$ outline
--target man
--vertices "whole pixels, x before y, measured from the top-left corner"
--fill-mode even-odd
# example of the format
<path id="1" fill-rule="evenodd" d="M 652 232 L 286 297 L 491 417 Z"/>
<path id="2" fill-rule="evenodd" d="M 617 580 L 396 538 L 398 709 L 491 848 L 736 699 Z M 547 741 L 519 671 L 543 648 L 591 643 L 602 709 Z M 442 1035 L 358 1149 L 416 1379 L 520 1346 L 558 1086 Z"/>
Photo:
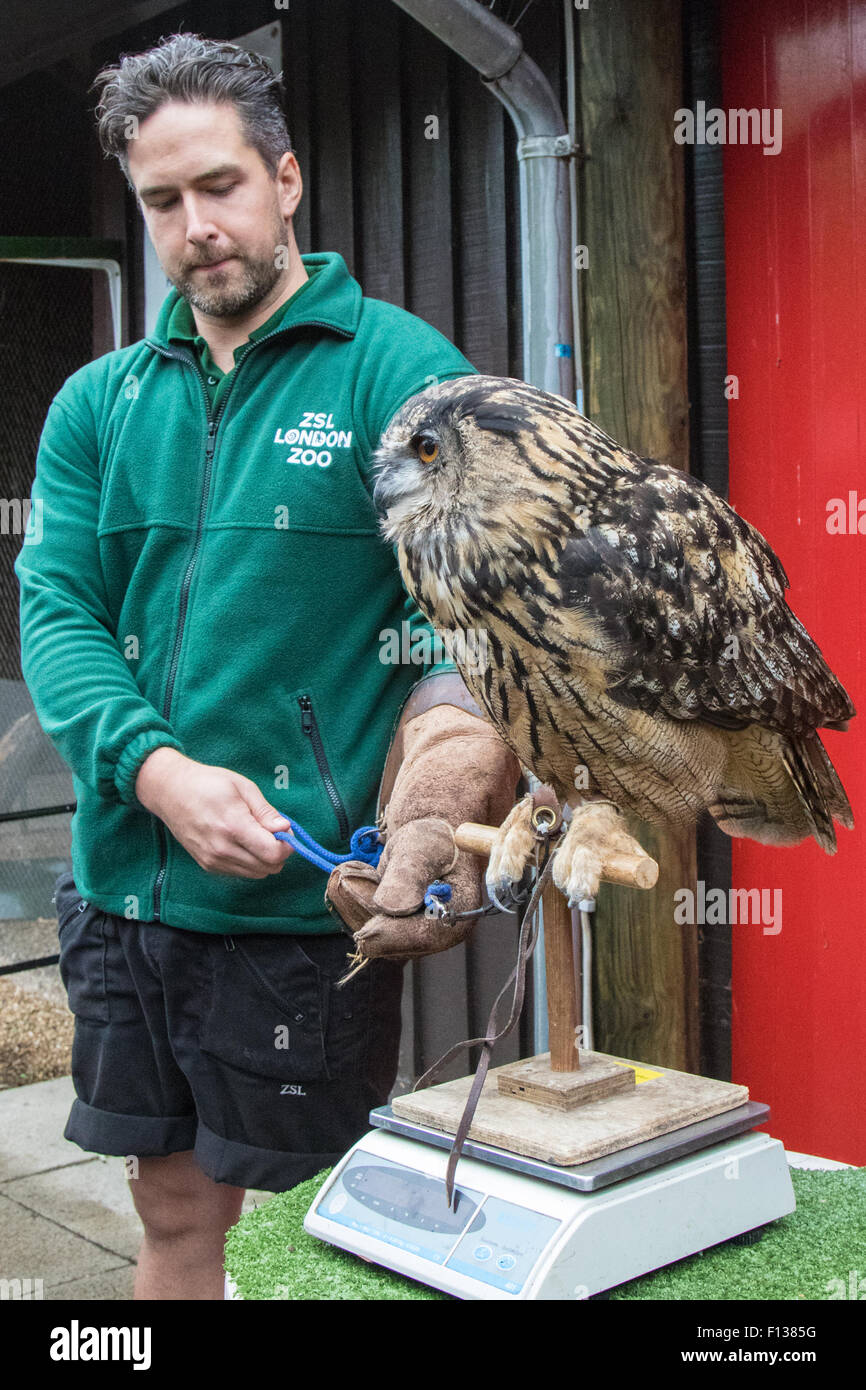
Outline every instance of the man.
<path id="1" fill-rule="evenodd" d="M 289 829 L 286 812 L 334 853 L 348 854 L 350 833 L 375 817 L 385 754 L 408 743 L 393 791 L 401 822 L 387 831 L 412 835 L 422 816 L 501 819 L 512 802 L 520 767 L 480 717 L 450 662 L 396 665 L 382 659 L 382 638 L 406 627 L 411 640 L 430 631 L 403 591 L 393 552 L 381 540 L 371 499 L 370 454 L 393 412 L 429 381 L 475 370 L 435 329 L 392 305 L 366 299 L 336 253 L 300 256 L 292 228 L 303 185 L 281 112 L 279 81 L 263 61 L 232 46 L 181 34 L 100 74 L 99 138 L 129 177 L 162 267 L 173 284 L 152 337 L 90 363 L 67 380 L 50 407 L 40 444 L 33 497 L 43 503 L 43 540 L 20 552 L 22 666 L 40 721 L 73 771 L 77 808 L 72 827 L 73 875 L 60 876 L 56 890 L 62 972 L 76 1019 L 73 1072 L 77 1095 L 64 1135 L 88 1150 L 127 1156 L 133 1200 L 145 1227 L 135 1298 L 220 1298 L 224 1233 L 238 1218 L 246 1186 L 281 1191 L 333 1162 L 365 1129 L 370 1106 L 384 1103 L 397 1073 L 402 959 L 376 959 L 338 989 L 351 939 L 323 898 L 325 877 L 273 832 Z M 399 890 L 408 855 L 393 853 L 383 903 L 419 922 L 417 881 Z M 480 904 L 479 861 L 454 855 L 465 875 L 458 907 Z"/>

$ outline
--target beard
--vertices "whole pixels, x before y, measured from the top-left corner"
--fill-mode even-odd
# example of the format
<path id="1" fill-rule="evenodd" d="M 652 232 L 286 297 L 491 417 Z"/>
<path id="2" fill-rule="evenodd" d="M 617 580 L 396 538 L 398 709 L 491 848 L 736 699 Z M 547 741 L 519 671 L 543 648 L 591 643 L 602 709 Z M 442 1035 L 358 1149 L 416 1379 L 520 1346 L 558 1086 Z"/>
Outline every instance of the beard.
<path id="1" fill-rule="evenodd" d="M 269 293 L 280 277 L 285 267 L 278 265 L 277 249 L 283 246 L 288 247 L 288 234 L 284 223 L 280 217 L 274 225 L 275 243 L 267 256 L 258 257 L 231 252 L 236 260 L 224 269 L 212 272 L 205 279 L 193 268 L 169 277 L 179 292 L 193 307 L 212 317 L 233 317 L 253 308 Z M 217 260 L 227 258 L 221 255 Z"/>

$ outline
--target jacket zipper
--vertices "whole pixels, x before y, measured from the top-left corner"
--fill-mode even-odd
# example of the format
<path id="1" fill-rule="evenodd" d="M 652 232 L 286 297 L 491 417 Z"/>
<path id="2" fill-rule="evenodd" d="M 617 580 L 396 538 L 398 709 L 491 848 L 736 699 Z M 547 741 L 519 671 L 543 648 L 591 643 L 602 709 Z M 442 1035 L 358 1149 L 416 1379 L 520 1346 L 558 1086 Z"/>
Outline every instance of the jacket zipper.
<path id="1" fill-rule="evenodd" d="M 192 366 L 201 383 L 208 427 L 205 457 L 205 473 L 194 549 L 186 570 L 182 586 L 180 610 L 163 709 L 163 717 L 168 721 L 184 628 L 191 580 L 201 546 L 203 522 L 208 497 L 218 426 L 236 382 L 236 376 L 230 384 L 216 415 L 212 417 L 204 374 L 195 353 L 167 349 L 151 338 L 146 342 L 163 356 Z M 160 921 L 161 890 L 167 869 L 168 844 L 164 823 L 156 817 L 161 850 L 160 866 L 154 886 L 154 920 Z M 254 348 L 287 330 L 280 328 L 251 344 L 235 366 L 235 374 Z M 325 321 L 307 320 L 307 324 L 329 328 L 345 337 L 352 337 L 351 333 Z M 334 787 L 334 793 L 341 808 L 342 804 Z M 348 839 L 348 819 L 344 838 Z"/>
<path id="2" fill-rule="evenodd" d="M 173 694 L 187 609 L 191 581 L 201 544 L 203 521 L 208 498 L 215 446 L 217 425 L 226 404 L 224 400 L 216 417 L 212 417 L 204 376 L 196 360 L 183 354 L 168 353 L 167 355 L 193 365 L 203 389 L 208 429 L 205 454 L 205 473 L 200 505 L 195 543 L 182 583 L 179 616 L 163 707 L 163 717 L 168 721 Z M 154 920 L 160 921 L 161 890 L 167 869 L 168 846 L 164 823 L 157 818 L 161 851 L 159 871 L 154 886 Z"/>
<path id="3" fill-rule="evenodd" d="M 313 712 L 311 699 L 308 694 L 298 697 L 301 714 L 301 730 L 310 740 L 315 759 L 323 782 L 337 817 L 342 840 L 347 841 L 351 837 L 347 812 L 333 779 L 323 746 L 319 729 Z"/>

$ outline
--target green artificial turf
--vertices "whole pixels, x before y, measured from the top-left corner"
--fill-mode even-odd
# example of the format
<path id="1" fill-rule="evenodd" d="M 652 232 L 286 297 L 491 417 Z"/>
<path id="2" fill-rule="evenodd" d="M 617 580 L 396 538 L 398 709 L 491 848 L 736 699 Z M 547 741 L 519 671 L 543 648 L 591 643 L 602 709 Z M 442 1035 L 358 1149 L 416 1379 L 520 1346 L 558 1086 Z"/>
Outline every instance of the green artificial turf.
<path id="1" fill-rule="evenodd" d="M 851 1272 L 859 1268 L 866 1275 L 866 1167 L 839 1170 L 790 1170 L 797 1206 L 795 1212 L 766 1226 L 758 1244 L 740 1247 L 729 1242 L 632 1281 L 611 1292 L 611 1300 L 827 1300 L 840 1296 L 838 1280 L 848 1293 Z"/>
<path id="2" fill-rule="evenodd" d="M 450 1297 L 318 1240 L 304 1231 L 302 1222 L 315 1196 L 331 1169 L 327 1168 L 309 1180 L 275 1197 L 243 1216 L 228 1234 L 225 1250 L 225 1267 L 244 1300 L 352 1300 L 441 1299 Z"/>
<path id="3" fill-rule="evenodd" d="M 866 1278 L 866 1167 L 837 1170 L 790 1170 L 798 1210 L 766 1227 L 761 1240 L 753 1246 L 721 1245 L 621 1286 L 610 1293 L 611 1300 L 824 1300 L 857 1296 L 857 1281 Z M 227 1237 L 225 1265 L 244 1300 L 392 1300 L 441 1299 L 450 1297 L 319 1241 L 302 1230 L 304 1216 L 330 1169 L 245 1214 Z"/>

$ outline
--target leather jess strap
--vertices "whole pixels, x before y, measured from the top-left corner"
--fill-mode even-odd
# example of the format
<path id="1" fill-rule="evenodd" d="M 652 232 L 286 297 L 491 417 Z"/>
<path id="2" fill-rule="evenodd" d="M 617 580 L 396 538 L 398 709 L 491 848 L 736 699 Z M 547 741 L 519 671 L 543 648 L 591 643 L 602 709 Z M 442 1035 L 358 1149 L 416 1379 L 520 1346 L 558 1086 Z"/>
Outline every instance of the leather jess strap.
<path id="1" fill-rule="evenodd" d="M 484 1037 L 459 1042 L 437 1060 L 417 1081 L 413 1090 L 417 1091 L 428 1085 L 444 1065 L 465 1048 L 481 1046 L 481 1053 L 473 1081 L 450 1151 L 445 1180 L 447 1202 L 452 1205 L 456 1167 L 468 1135 L 489 1067 L 493 1047 L 511 1032 L 519 1020 L 525 995 L 526 969 L 538 939 L 538 909 L 543 891 L 550 879 L 553 867 L 551 843 L 560 832 L 563 820 L 560 805 L 555 793 L 549 785 L 543 784 L 528 794 L 532 805 L 533 824 L 545 843 L 547 852 L 521 923 L 516 964 L 492 1007 Z M 497 1028 L 499 1009 L 509 989 L 513 985 L 511 1009 L 507 1020 L 501 1028 Z M 541 817 L 544 829 L 537 825 L 535 818 L 539 811 L 550 813 Z"/>
<path id="2" fill-rule="evenodd" d="M 534 890 L 521 924 L 516 964 L 493 1005 L 484 1037 L 462 1041 L 450 1049 L 416 1082 L 413 1090 L 418 1090 L 429 1084 L 436 1073 L 461 1050 L 467 1047 L 481 1046 L 481 1053 L 471 1088 L 450 1150 L 445 1179 L 447 1203 L 452 1206 L 456 1168 L 464 1146 L 487 1075 L 493 1047 L 511 1032 L 518 1021 L 523 1007 L 527 965 L 537 943 L 538 933 L 538 908 L 542 894 L 552 874 L 553 858 L 549 855 L 543 868 L 538 875 Z M 497 1019 L 500 1006 L 512 982 L 514 987 L 509 1018 L 497 1032 Z"/>
<path id="3" fill-rule="evenodd" d="M 463 1048 L 480 1046 L 481 1052 L 473 1083 L 450 1151 L 445 1180 L 447 1202 L 452 1205 L 456 1167 L 471 1125 L 488 1070 L 493 1047 L 514 1029 L 523 1008 L 527 965 L 538 939 L 538 909 L 542 893 L 550 878 L 553 862 L 549 847 L 561 830 L 563 818 L 558 800 L 551 786 L 541 785 L 531 792 L 533 828 L 547 852 L 521 923 L 516 964 L 493 1005 L 484 1037 L 462 1041 L 451 1048 L 421 1076 L 412 1089 L 417 1090 L 430 1083 L 435 1074 Z M 405 727 L 412 719 L 439 704 L 451 704 L 489 723 L 487 716 L 470 695 L 460 676 L 454 672 L 424 679 L 413 689 L 401 712 L 385 762 L 377 802 L 377 822 L 381 826 L 403 757 L 403 735 Z M 497 1028 L 499 1009 L 513 984 L 513 992 L 509 1016 L 502 1027 Z"/>
<path id="4" fill-rule="evenodd" d="M 538 822 L 536 818 L 539 811 L 549 811 L 550 815 L 544 817 L 550 835 L 557 835 L 562 824 L 563 816 L 559 801 L 552 787 L 548 784 L 541 784 L 531 793 L 533 806 L 533 826 L 537 826 Z"/>

